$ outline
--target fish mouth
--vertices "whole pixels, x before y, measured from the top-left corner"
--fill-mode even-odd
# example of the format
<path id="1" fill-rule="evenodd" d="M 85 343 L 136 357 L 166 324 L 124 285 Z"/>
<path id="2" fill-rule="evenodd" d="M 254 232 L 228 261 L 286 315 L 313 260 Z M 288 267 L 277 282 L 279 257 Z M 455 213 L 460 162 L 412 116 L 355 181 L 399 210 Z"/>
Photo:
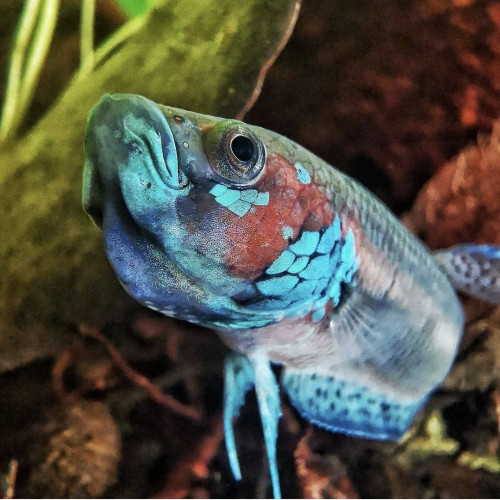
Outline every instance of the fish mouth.
<path id="1" fill-rule="evenodd" d="M 113 190 L 113 185 L 118 186 L 121 182 L 120 177 L 136 173 L 139 168 L 143 170 L 142 176 L 146 185 L 155 183 L 169 190 L 180 190 L 186 186 L 186 179 L 180 168 L 176 143 L 169 124 L 157 104 L 141 96 L 129 94 L 105 94 L 91 110 L 87 123 L 84 146 L 85 154 L 82 195 L 83 208 L 97 226 L 102 227 L 103 215 L 103 196 L 109 195 L 103 192 Z"/>

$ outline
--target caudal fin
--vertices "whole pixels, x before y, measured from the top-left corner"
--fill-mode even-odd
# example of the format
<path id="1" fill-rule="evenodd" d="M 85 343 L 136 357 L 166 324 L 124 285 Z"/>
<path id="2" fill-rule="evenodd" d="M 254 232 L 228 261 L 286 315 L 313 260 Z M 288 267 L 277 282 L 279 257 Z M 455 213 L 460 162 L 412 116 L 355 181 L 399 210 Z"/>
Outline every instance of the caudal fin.
<path id="1" fill-rule="evenodd" d="M 455 288 L 465 293 L 496 305 L 500 305 L 500 245 L 495 245 L 464 244 L 449 249 L 436 252 L 434 255 L 439 265 L 448 276 L 451 282 Z"/>

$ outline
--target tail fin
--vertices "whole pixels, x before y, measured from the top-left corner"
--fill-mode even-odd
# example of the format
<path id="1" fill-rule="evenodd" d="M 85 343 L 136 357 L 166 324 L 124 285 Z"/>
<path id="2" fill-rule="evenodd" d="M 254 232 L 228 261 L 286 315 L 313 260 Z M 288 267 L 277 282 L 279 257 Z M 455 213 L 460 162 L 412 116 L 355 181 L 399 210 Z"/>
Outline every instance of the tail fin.
<path id="1" fill-rule="evenodd" d="M 500 245 L 495 245 L 464 244 L 449 249 L 436 252 L 434 255 L 439 265 L 448 276 L 451 282 L 456 289 L 485 301 L 496 305 L 500 305 Z"/>

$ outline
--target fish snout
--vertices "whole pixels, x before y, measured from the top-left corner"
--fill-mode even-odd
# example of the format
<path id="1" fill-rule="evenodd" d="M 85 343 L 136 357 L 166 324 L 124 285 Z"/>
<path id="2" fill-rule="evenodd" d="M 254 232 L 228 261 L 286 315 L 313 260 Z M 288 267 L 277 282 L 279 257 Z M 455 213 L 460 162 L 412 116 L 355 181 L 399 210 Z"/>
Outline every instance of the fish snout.
<path id="1" fill-rule="evenodd" d="M 130 94 L 105 94 L 91 110 L 87 124 L 84 143 L 85 159 L 82 196 L 84 209 L 96 224 L 100 226 L 102 222 L 103 198 L 108 199 L 108 192 L 116 195 L 123 185 L 139 177 L 145 179 L 146 185 L 162 185 L 175 190 L 183 188 L 183 181 L 180 173 L 175 142 L 169 125 L 157 104 L 141 96 Z"/>

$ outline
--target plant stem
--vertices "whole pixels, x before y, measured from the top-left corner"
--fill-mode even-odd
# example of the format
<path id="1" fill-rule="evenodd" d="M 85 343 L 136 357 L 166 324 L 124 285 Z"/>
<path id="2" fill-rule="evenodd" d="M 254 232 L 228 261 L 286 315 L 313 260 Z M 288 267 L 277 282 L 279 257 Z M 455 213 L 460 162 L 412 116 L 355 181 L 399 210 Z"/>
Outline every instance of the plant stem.
<path id="1" fill-rule="evenodd" d="M 84 74 L 88 73 L 92 70 L 94 62 L 94 22 L 95 0 L 82 0 L 81 19 L 80 55 L 80 72 Z"/>
<path id="2" fill-rule="evenodd" d="M 74 78 L 75 82 L 86 76 L 90 69 L 94 69 L 108 57 L 122 44 L 139 30 L 147 22 L 147 16 L 140 16 L 140 17 L 129 20 L 116 31 L 107 39 L 93 52 L 92 59 L 92 68 L 85 67 L 81 66 Z"/>
<path id="3" fill-rule="evenodd" d="M 29 43 L 39 12 L 41 0 L 26 0 L 20 19 L 18 29 L 13 47 L 7 81 L 6 91 L 2 113 L 0 127 L 0 143 L 4 141 L 13 134 L 12 124 L 18 108 L 17 108 L 22 78 L 22 73 L 24 65 L 25 57 Z"/>
<path id="4" fill-rule="evenodd" d="M 51 43 L 57 19 L 60 4 L 60 0 L 45 0 L 42 7 L 35 32 L 31 44 L 28 58 L 26 63 L 19 96 L 17 119 L 14 123 L 14 128 L 17 129 L 25 115 L 30 103 Z"/>

